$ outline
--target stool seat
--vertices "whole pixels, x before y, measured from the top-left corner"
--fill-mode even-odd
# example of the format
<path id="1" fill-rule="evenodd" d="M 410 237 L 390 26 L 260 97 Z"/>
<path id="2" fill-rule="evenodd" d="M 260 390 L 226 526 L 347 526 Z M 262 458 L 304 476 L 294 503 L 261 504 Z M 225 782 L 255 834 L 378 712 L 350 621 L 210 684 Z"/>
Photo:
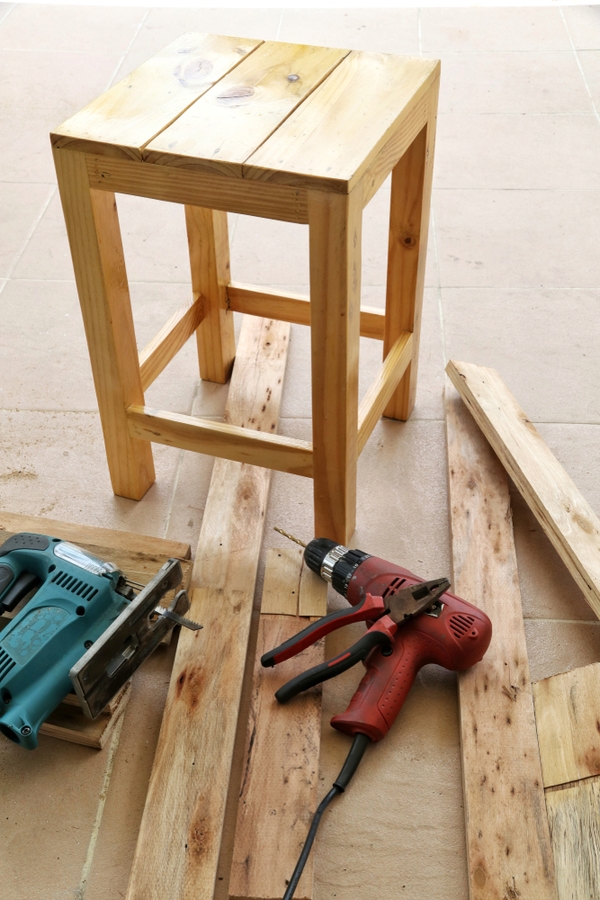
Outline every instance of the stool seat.
<path id="1" fill-rule="evenodd" d="M 439 61 L 214 35 L 185 34 L 52 132 L 51 138 L 99 403 L 113 487 L 119 495 L 140 498 L 155 478 L 148 440 L 172 443 L 176 429 L 180 445 L 315 478 L 315 532 L 344 541 L 354 529 L 356 459 L 381 413 L 406 419 L 414 402 L 419 329 L 439 75 Z M 233 310 L 310 325 L 312 353 L 313 444 L 272 435 L 273 454 L 250 435 L 222 424 L 216 441 L 212 422 L 145 411 L 143 392 L 194 331 L 197 337 L 202 378 L 226 382 L 234 360 Z M 145 350 L 137 354 L 114 193 L 134 194 L 184 204 L 192 270 L 192 300 Z M 226 211 L 310 225 L 310 298 L 300 298 L 230 281 Z M 360 309 L 360 240 L 362 210 L 392 171 L 392 190 L 386 311 Z M 360 334 L 383 340 L 384 363 L 379 377 L 358 410 L 358 341 Z"/>

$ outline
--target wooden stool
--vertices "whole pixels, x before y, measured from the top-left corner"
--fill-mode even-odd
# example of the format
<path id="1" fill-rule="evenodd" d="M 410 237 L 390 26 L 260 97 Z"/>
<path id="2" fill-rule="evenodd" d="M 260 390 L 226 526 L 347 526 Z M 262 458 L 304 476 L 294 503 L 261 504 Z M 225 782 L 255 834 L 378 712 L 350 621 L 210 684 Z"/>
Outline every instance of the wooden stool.
<path id="1" fill-rule="evenodd" d="M 91 360 L 113 488 L 119 496 L 140 499 L 155 480 L 150 440 L 314 478 L 315 534 L 347 542 L 355 527 L 357 459 L 380 415 L 406 420 L 414 404 L 439 78 L 439 61 L 220 36 L 185 34 L 54 131 L 51 138 Z M 233 310 L 311 326 L 313 443 L 145 408 L 144 391 L 194 332 L 197 336 L 201 378 L 225 383 L 234 361 Z M 114 192 L 184 203 L 191 260 L 193 303 L 172 318 L 139 356 L 137 351 Z M 308 224 L 310 239 L 310 299 L 230 282 L 226 211 Z M 392 178 L 386 310 L 360 309 L 362 210 L 391 172 Z M 383 368 L 358 408 L 359 335 L 383 340 Z"/>

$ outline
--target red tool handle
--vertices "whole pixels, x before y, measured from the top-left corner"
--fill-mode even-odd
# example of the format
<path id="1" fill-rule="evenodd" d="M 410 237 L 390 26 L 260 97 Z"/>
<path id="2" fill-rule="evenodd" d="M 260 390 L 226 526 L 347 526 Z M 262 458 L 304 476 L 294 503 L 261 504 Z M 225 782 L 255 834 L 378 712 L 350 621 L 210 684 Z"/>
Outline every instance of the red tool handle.
<path id="1" fill-rule="evenodd" d="M 392 655 L 385 656 L 380 649 L 374 650 L 366 660 L 366 672 L 345 713 L 334 716 L 331 721 L 332 727 L 350 734 L 364 733 L 373 741 L 379 741 L 386 735 L 401 709 L 419 670 L 424 664 L 435 663 L 448 669 L 457 671 L 469 668 L 483 657 L 491 639 L 491 622 L 483 612 L 465 601 L 446 592 L 442 611 L 437 617 L 425 613 L 408 622 L 395 636 Z"/>

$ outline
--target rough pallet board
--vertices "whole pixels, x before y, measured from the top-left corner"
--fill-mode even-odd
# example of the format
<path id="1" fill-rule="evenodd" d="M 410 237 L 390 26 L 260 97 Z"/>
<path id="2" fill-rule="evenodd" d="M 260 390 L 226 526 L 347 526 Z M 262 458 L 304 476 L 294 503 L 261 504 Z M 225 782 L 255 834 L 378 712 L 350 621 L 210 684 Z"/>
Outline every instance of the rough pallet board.
<path id="1" fill-rule="evenodd" d="M 560 900 L 592 900 L 600 896 L 600 752 L 600 662 L 547 678 L 533 685 L 537 726 L 559 895 Z"/>
<path id="2" fill-rule="evenodd" d="M 76 697 L 70 695 L 61 703 L 41 726 L 39 732 L 40 734 L 97 749 L 102 749 L 111 735 L 118 720 L 124 711 L 129 701 L 131 694 L 131 682 L 128 682 L 100 715 L 94 720 L 88 719 L 84 714 Z"/>
<path id="3" fill-rule="evenodd" d="M 304 565 L 300 548 L 268 551 L 253 679 L 251 704 L 246 737 L 244 774 L 241 786 L 229 889 L 230 900 L 275 900 L 282 897 L 306 837 L 317 803 L 321 716 L 321 691 L 308 691 L 283 707 L 274 699 L 275 691 L 293 677 L 324 660 L 324 640 L 297 656 L 272 668 L 265 669 L 259 664 L 262 654 L 290 638 L 316 619 L 297 614 L 307 607 L 315 618 L 326 614 L 327 585 Z M 312 900 L 314 854 L 311 854 L 295 894 L 296 900 Z"/>
<path id="4" fill-rule="evenodd" d="M 490 648 L 481 662 L 459 677 L 461 728 L 469 887 L 471 900 L 500 900 L 517 897 L 521 900 L 556 900 L 557 895 L 534 714 L 515 554 L 507 476 L 456 393 L 449 388 L 446 395 L 449 481 L 455 592 L 487 612 L 494 627 Z"/>
<path id="5" fill-rule="evenodd" d="M 271 473 L 266 469 L 220 459 L 215 461 L 192 577 L 192 601 L 189 616 L 204 624 L 204 631 L 181 634 L 127 894 L 129 900 L 210 900 L 214 893 L 248 639 L 256 573 Z M 246 316 L 242 329 L 226 407 L 227 422 L 270 432 L 277 427 L 290 325 Z"/>
<path id="6" fill-rule="evenodd" d="M 597 616 L 600 617 L 600 521 L 504 384 L 495 370 L 456 361 L 449 361 L 447 372 L 473 416 L 548 537 L 584 594 L 585 598 Z"/>

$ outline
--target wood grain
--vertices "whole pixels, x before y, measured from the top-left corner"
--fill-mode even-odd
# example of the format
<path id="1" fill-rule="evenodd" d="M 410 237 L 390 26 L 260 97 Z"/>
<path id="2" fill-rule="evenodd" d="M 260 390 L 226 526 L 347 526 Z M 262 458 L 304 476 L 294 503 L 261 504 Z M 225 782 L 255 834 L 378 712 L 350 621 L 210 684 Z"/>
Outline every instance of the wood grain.
<path id="1" fill-rule="evenodd" d="M 256 40 L 205 34 L 187 33 L 178 38 L 60 126 L 51 135 L 53 146 L 87 152 L 103 153 L 134 159 L 141 159 L 142 148 L 225 75 L 262 43 Z"/>
<path id="2" fill-rule="evenodd" d="M 215 463 L 206 504 L 192 578 L 193 591 L 189 616 L 205 624 L 203 631 L 181 633 L 126 900 L 210 900 L 214 892 L 250 624 L 254 590 L 271 470 L 219 459 Z M 287 325 L 247 317 L 243 323 L 226 412 L 228 422 L 270 431 L 272 423 L 277 423 L 287 352 Z"/>
<path id="3" fill-rule="evenodd" d="M 197 296 L 193 303 L 182 305 L 169 319 L 154 337 L 139 354 L 140 376 L 144 392 L 153 382 L 194 333 L 204 316 L 204 312 L 201 298 Z"/>
<path id="4" fill-rule="evenodd" d="M 350 51 L 269 41 L 264 43 L 245 59 L 214 88 L 207 92 L 148 145 L 144 152 L 144 159 L 151 163 L 191 168 L 197 171 L 214 171 L 241 179 L 243 172 L 243 163 L 278 127 L 281 123 L 329 74 Z"/>
<path id="5" fill-rule="evenodd" d="M 446 395 L 446 410 L 452 542 L 454 566 L 453 591 L 483 609 L 493 622 L 492 642 L 482 662 L 459 676 L 460 710 L 469 887 L 471 900 L 503 900 L 508 897 L 523 900 L 556 900 L 557 895 L 549 831 L 545 808 L 542 775 L 535 723 L 514 544 L 508 486 L 505 473 L 455 392 L 449 388 Z"/>
<path id="6" fill-rule="evenodd" d="M 297 608 L 310 608 L 317 617 L 326 614 L 327 584 L 304 566 L 301 548 L 287 548 L 283 550 L 270 550 L 267 557 L 252 689 L 252 695 L 246 740 L 244 772 L 240 792 L 229 892 L 231 900 L 271 900 L 282 897 L 304 842 L 317 802 L 321 717 L 321 690 L 306 692 L 283 707 L 274 698 L 275 691 L 287 681 L 309 668 L 322 662 L 324 657 L 324 641 L 319 642 L 294 658 L 267 670 L 259 664 L 262 654 L 290 638 L 316 618 L 296 616 Z M 308 900 L 312 897 L 314 854 L 311 853 L 294 898 Z M 305 572 L 314 577 L 318 583 L 303 577 Z"/>
<path id="7" fill-rule="evenodd" d="M 508 390 L 495 370 L 452 360 L 447 365 L 447 372 L 471 413 L 576 582 L 596 615 L 600 618 L 600 520 L 543 440 L 512 394 Z"/>
<path id="8" fill-rule="evenodd" d="M 551 832 L 557 878 L 559 900 L 595 900 L 600 894 L 600 784 L 596 779 L 591 782 L 584 782 L 569 788 L 546 793 L 546 801 Z"/>
<path id="9" fill-rule="evenodd" d="M 360 455 L 373 429 L 379 420 L 391 397 L 411 362 L 413 355 L 413 335 L 409 332 L 402 332 L 386 357 L 375 379 L 367 391 L 359 407 L 358 418 L 358 438 L 357 447 Z"/>

